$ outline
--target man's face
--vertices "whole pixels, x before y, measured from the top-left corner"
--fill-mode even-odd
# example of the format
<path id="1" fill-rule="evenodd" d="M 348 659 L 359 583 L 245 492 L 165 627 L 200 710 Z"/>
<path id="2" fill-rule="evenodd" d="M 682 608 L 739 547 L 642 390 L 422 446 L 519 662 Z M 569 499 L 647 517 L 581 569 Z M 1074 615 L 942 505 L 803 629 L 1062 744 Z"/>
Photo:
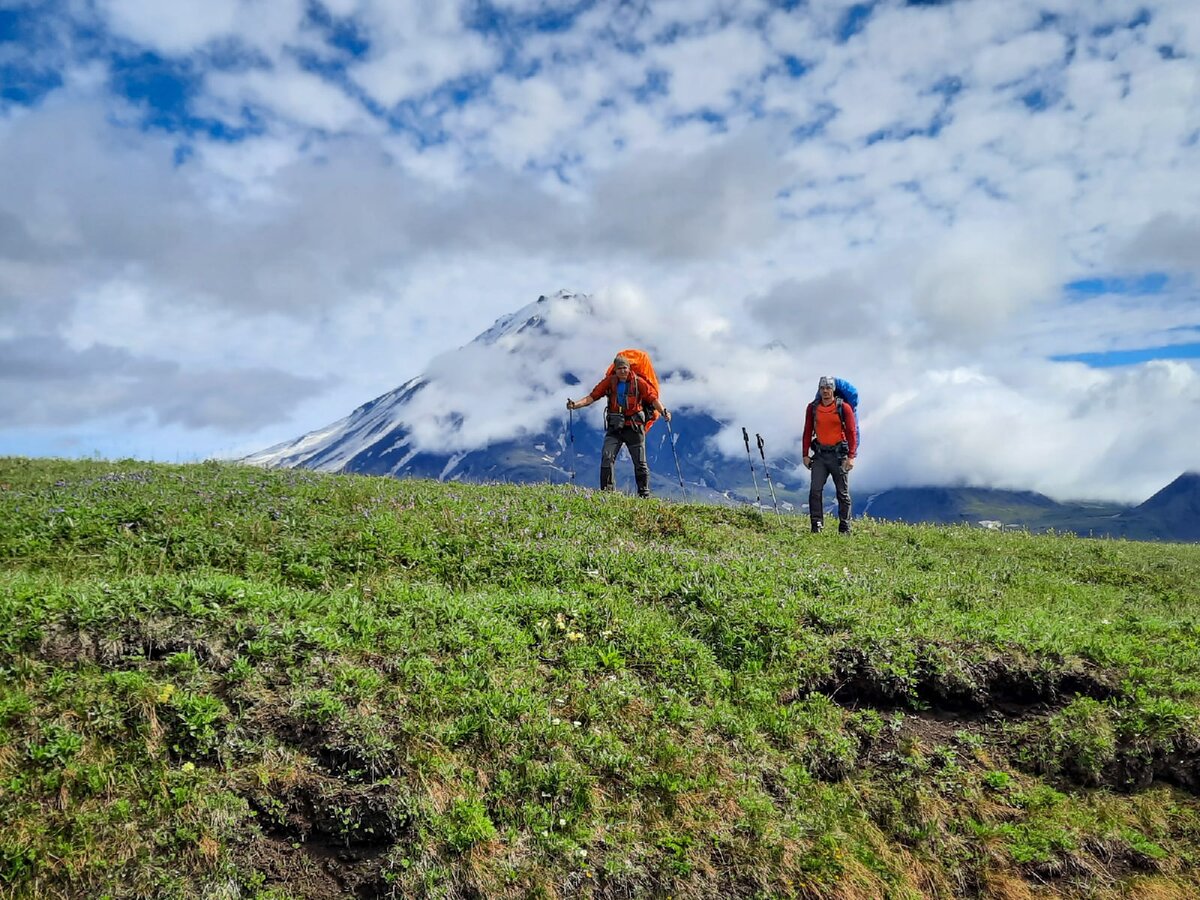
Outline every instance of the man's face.
<path id="1" fill-rule="evenodd" d="M 824 386 L 819 389 L 820 391 L 821 399 L 823 404 L 828 404 L 833 402 L 834 398 L 834 388 L 829 386 Z"/>
<path id="2" fill-rule="evenodd" d="M 627 365 L 619 365 L 614 367 L 614 371 L 619 381 L 626 381 L 630 374 L 630 367 Z"/>

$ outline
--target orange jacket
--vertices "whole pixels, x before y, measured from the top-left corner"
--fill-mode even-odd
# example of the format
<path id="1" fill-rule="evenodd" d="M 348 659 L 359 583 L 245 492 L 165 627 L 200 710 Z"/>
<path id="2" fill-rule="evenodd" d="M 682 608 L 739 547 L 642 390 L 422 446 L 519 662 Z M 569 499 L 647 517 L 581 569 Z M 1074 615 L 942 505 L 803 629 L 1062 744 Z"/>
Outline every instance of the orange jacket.
<path id="1" fill-rule="evenodd" d="M 855 412 L 850 404 L 836 399 L 831 405 L 825 406 L 816 401 L 809 404 L 807 408 L 803 438 L 803 456 L 808 457 L 813 438 L 823 446 L 830 446 L 845 441 L 847 445 L 849 458 L 855 458 L 857 451 L 857 434 Z M 837 411 L 839 403 L 845 418 L 844 425 Z"/>

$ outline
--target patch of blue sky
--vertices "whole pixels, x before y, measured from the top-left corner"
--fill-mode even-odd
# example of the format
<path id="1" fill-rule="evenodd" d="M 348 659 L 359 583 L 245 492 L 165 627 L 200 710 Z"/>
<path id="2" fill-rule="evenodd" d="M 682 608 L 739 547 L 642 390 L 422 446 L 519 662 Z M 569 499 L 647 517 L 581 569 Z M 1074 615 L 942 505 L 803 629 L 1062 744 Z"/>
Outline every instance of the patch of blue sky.
<path id="1" fill-rule="evenodd" d="M 39 54 L 56 43 L 54 36 L 46 28 L 44 22 L 37 20 L 29 9 L 0 9 L 0 61 L 0 100 L 5 105 L 12 103 L 28 106 L 35 104 L 47 94 L 62 85 L 61 76 L 50 66 L 39 60 Z"/>
<path id="2" fill-rule="evenodd" d="M 931 85 L 926 90 L 921 93 L 925 94 L 939 94 L 948 102 L 962 92 L 964 86 L 961 78 L 949 75 L 940 79 Z"/>
<path id="3" fill-rule="evenodd" d="M 1092 368 L 1109 368 L 1140 364 L 1156 360 L 1173 359 L 1200 359 L 1200 342 L 1192 342 L 1150 347 L 1056 355 L 1049 358 L 1054 361 L 1069 362 L 1080 362 Z"/>
<path id="4" fill-rule="evenodd" d="M 110 86 L 114 92 L 137 104 L 143 111 L 141 126 L 146 130 L 159 129 L 189 137 L 202 134 L 217 141 L 235 142 L 264 131 L 264 122 L 249 109 L 241 110 L 242 121 L 237 124 L 196 116 L 191 111 L 191 102 L 198 92 L 201 76 L 191 61 L 166 59 L 150 52 L 114 57 L 110 62 Z"/>
<path id="5" fill-rule="evenodd" d="M 1123 29 L 1133 29 L 1144 26 L 1150 23 L 1152 18 L 1150 11 L 1144 7 L 1127 20 L 1117 20 L 1094 27 L 1091 32 L 1092 37 L 1105 37 Z"/>
<path id="6" fill-rule="evenodd" d="M 864 145 L 869 146 L 887 140 L 892 140 L 901 141 L 916 134 L 922 133 L 922 130 L 909 127 L 903 128 L 889 126 L 870 133 L 864 138 Z"/>
<path id="7" fill-rule="evenodd" d="M 114 92 L 147 108 L 147 122 L 170 128 L 186 117 L 189 100 L 196 94 L 201 79 L 189 62 L 165 59 L 153 53 L 147 52 L 131 56 L 117 56 L 110 63 L 110 86 Z"/>
<path id="8" fill-rule="evenodd" d="M 990 180 L 984 177 L 977 177 L 973 183 L 973 187 L 977 189 L 993 200 L 1002 201 L 1010 200 L 1010 195 L 997 185 Z"/>
<path id="9" fill-rule="evenodd" d="M 632 94 L 637 103 L 646 103 L 658 98 L 668 95 L 670 75 L 668 71 L 657 69 L 649 69 L 646 74 L 645 80 L 639 85 L 633 88 Z"/>
<path id="10" fill-rule="evenodd" d="M 790 54 L 785 54 L 782 58 L 784 69 L 790 78 L 801 78 L 811 69 L 811 65 L 798 57 Z"/>
<path id="11" fill-rule="evenodd" d="M 322 3 L 310 1 L 307 12 L 307 20 L 309 24 L 324 33 L 326 42 L 352 58 L 363 58 L 370 49 L 371 43 L 361 24 L 352 17 L 335 17 Z"/>
<path id="12" fill-rule="evenodd" d="M 1062 20 L 1058 13 L 1044 10 L 1039 14 L 1039 22 L 1035 29 L 1042 30 L 1058 27 Z"/>
<path id="13" fill-rule="evenodd" d="M 570 31 L 581 14 L 595 5 L 595 0 L 578 0 L 572 3 L 525 12 L 505 9 L 485 0 L 474 5 L 464 20 L 464 25 L 477 33 L 501 53 L 501 59 L 496 71 L 520 80 L 535 76 L 542 67 L 542 60 L 530 57 L 526 52 L 526 40 L 540 34 L 555 34 Z M 560 64 L 589 65 L 591 49 L 564 55 L 558 48 L 549 51 L 549 58 Z"/>
<path id="14" fill-rule="evenodd" d="M 580 15 L 595 6 L 596 0 L 577 0 L 571 3 L 551 4 L 529 11 L 505 9 L 487 0 L 480 0 L 465 23 L 467 27 L 486 35 L 509 35 L 523 33 L 534 33 L 551 34 L 567 32 L 571 29 Z"/>
<path id="15" fill-rule="evenodd" d="M 835 34 L 838 43 L 844 43 L 865 28 L 874 10 L 874 3 L 856 3 L 847 9 L 837 27 Z"/>
<path id="16" fill-rule="evenodd" d="M 386 112 L 362 87 L 349 76 L 345 59 L 331 59 L 311 50 L 295 50 L 291 53 L 301 69 L 319 77 L 324 81 L 337 86 L 342 92 L 362 105 L 369 113 L 378 118 L 384 117 Z"/>
<path id="17" fill-rule="evenodd" d="M 0 65 L 0 100 L 25 106 L 33 106 L 47 94 L 62 86 L 62 77 L 53 71 L 41 70 L 19 65 Z"/>
<path id="18" fill-rule="evenodd" d="M 901 141 L 914 137 L 936 137 L 950 120 L 950 116 L 940 111 L 933 116 L 928 125 L 922 127 L 912 126 L 890 126 L 882 128 L 868 134 L 864 140 L 864 145 L 869 146 L 884 140 Z"/>
<path id="19" fill-rule="evenodd" d="M 490 84 L 490 75 L 472 74 L 444 83 L 429 93 L 404 99 L 390 109 L 384 109 L 364 95 L 361 101 L 371 113 L 384 119 L 393 130 L 405 132 L 415 140 L 418 147 L 423 149 L 444 144 L 451 139 L 442 122 L 444 113 L 452 107 L 460 107 L 473 98 L 485 94 Z"/>
<path id="20" fill-rule="evenodd" d="M 0 43 L 13 42 L 19 39 L 23 28 L 24 17 L 19 9 L 0 9 Z"/>
<path id="21" fill-rule="evenodd" d="M 694 23 L 690 24 L 672 21 L 665 24 L 663 28 L 653 35 L 652 42 L 658 45 L 669 45 L 698 33 L 705 27 L 703 23 L 698 25 Z"/>
<path id="22" fill-rule="evenodd" d="M 1021 95 L 1020 100 L 1027 109 L 1034 112 L 1042 112 L 1054 105 L 1062 96 L 1057 92 L 1041 86 L 1028 91 Z"/>
<path id="23" fill-rule="evenodd" d="M 846 203 L 823 202 L 815 204 L 800 212 L 801 218 L 812 218 L 833 217 L 844 218 L 870 211 L 875 205 L 874 199 L 866 198 L 854 202 Z M 857 176 L 853 178 L 838 179 L 835 183 L 844 181 L 859 180 Z"/>
<path id="24" fill-rule="evenodd" d="M 839 108 L 833 104 L 823 103 L 818 106 L 812 119 L 798 126 L 791 131 L 792 138 L 798 143 L 815 138 L 824 132 L 825 128 L 838 114 Z"/>
<path id="25" fill-rule="evenodd" d="M 552 160 L 547 162 L 542 162 L 531 160 L 525 163 L 523 171 L 535 174 L 545 172 L 551 172 L 563 185 L 570 186 L 577 184 L 577 175 L 584 161 L 584 156 L 580 153 L 572 153 L 568 154 L 560 154 Z"/>
<path id="26" fill-rule="evenodd" d="M 1142 296 L 1162 293 L 1170 282 L 1168 275 L 1162 272 L 1148 272 L 1136 276 L 1080 279 L 1065 284 L 1068 301 L 1079 302 L 1099 296 L 1115 294 Z"/>
<path id="27" fill-rule="evenodd" d="M 727 120 L 724 115 L 709 108 L 705 107 L 683 114 L 670 116 L 665 123 L 672 129 L 695 122 L 702 122 L 712 127 L 713 133 L 724 133 L 728 127 Z"/>

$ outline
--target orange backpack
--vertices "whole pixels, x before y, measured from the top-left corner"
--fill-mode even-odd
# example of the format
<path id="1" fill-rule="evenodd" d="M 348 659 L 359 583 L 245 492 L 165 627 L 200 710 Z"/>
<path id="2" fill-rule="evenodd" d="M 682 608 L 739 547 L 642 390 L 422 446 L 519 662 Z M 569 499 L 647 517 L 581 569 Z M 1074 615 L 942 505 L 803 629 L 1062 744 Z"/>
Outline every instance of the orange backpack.
<path id="1" fill-rule="evenodd" d="M 629 360 L 631 372 L 635 375 L 639 376 L 653 386 L 657 393 L 659 386 L 659 380 L 649 356 L 645 351 L 638 349 L 625 349 L 616 354 Z M 657 412 L 647 405 L 643 406 L 646 418 L 645 427 L 647 431 L 659 417 Z M 613 367 L 610 363 L 605 378 L 612 378 L 614 371 Z"/>

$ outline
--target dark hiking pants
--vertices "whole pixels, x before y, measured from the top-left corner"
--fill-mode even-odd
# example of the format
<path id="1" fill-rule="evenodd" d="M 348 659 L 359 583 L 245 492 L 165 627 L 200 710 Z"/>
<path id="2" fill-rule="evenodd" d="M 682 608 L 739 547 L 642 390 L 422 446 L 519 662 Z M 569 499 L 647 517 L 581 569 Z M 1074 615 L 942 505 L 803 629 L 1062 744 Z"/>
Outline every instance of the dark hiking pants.
<path id="1" fill-rule="evenodd" d="M 650 497 L 649 484 L 649 471 L 646 454 L 645 434 L 643 429 L 630 426 L 626 426 L 619 429 L 606 431 L 602 451 L 600 473 L 600 490 L 614 490 L 614 463 L 622 445 L 628 447 L 630 457 L 633 462 L 638 495 L 642 497 Z"/>
<path id="2" fill-rule="evenodd" d="M 846 459 L 844 452 L 835 447 L 827 448 L 818 447 L 812 460 L 809 502 L 811 524 L 814 531 L 820 530 L 823 525 L 824 512 L 823 503 L 823 491 L 827 479 L 832 476 L 837 494 L 839 517 L 839 531 L 846 532 L 850 531 L 851 508 L 852 504 L 849 486 L 849 477 L 842 467 Z"/>

